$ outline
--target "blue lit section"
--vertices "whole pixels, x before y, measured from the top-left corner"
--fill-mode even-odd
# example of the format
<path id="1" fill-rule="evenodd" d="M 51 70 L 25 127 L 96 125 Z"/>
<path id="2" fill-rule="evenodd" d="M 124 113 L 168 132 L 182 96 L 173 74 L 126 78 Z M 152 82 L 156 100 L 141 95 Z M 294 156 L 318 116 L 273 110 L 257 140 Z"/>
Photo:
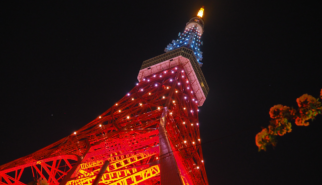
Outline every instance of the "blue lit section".
<path id="1" fill-rule="evenodd" d="M 190 27 L 185 29 L 183 33 L 179 33 L 178 36 L 179 37 L 177 40 L 173 40 L 172 43 L 168 44 L 166 48 L 165 47 L 165 52 L 168 52 L 172 50 L 176 49 L 180 47 L 185 47 L 193 50 L 195 55 L 198 62 L 199 63 L 202 65 L 201 60 L 202 62 L 202 53 L 200 50 L 200 46 L 202 45 L 201 38 L 201 34 L 198 30 L 196 26 L 192 27 Z"/>

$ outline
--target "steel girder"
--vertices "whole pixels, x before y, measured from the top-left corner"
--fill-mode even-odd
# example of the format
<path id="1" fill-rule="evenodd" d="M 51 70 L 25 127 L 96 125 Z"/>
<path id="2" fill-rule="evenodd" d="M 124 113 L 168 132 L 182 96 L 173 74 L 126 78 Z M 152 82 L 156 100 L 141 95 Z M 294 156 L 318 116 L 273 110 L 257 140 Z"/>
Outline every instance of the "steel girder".
<path id="1" fill-rule="evenodd" d="M 27 170 L 31 170 L 33 175 L 30 179 L 42 177 L 47 179 L 49 184 L 91 184 L 98 173 L 104 161 L 108 160 L 111 163 L 98 184 L 160 184 L 160 176 L 159 163 L 165 156 L 159 156 L 159 127 L 162 111 L 166 108 L 167 112 L 165 127 L 183 184 L 208 184 L 207 178 L 203 162 L 199 129 L 198 112 L 198 103 L 193 91 L 189 88 L 191 84 L 181 65 L 146 77 L 125 96 L 105 112 L 95 119 L 70 135 L 34 153 L 11 162 L 0 166 L 0 184 L 26 184 L 21 178 Z"/>

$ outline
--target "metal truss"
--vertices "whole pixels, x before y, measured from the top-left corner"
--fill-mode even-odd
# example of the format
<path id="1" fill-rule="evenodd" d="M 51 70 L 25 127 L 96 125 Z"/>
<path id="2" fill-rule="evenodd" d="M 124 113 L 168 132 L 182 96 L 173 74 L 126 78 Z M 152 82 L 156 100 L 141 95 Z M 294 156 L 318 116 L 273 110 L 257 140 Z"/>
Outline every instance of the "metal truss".
<path id="1" fill-rule="evenodd" d="M 161 184 L 160 179 L 161 173 L 159 165 L 165 156 L 160 154 L 159 147 L 159 126 L 162 112 L 166 112 L 165 126 L 175 160 L 181 176 L 182 184 L 189 185 L 207 185 L 208 181 L 203 163 L 203 159 L 199 129 L 198 112 L 198 105 L 194 93 L 189 89 L 191 85 L 181 65 L 158 73 L 145 78 L 120 100 L 105 112 L 95 119 L 70 135 L 32 154 L 0 166 L 0 185 L 19 184 L 24 185 L 31 181 L 41 177 L 46 179 L 50 185 L 66 184 L 71 185 L 83 185 L 92 184 L 106 160 L 110 162 L 98 184 L 119 185 L 152 185 Z"/>

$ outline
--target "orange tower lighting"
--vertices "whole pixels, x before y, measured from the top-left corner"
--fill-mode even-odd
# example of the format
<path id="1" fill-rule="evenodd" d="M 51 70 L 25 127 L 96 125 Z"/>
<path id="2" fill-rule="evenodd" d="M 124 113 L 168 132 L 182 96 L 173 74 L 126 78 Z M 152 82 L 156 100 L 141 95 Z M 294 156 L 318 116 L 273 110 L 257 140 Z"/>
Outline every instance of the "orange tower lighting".
<path id="1" fill-rule="evenodd" d="M 0 185 L 6 185 L 15 184 L 24 185 L 33 180 L 47 181 L 49 185 L 120 185 L 202 185 L 209 185 L 205 169 L 200 137 L 199 107 L 205 102 L 209 89 L 201 68 L 202 53 L 200 49 L 202 44 L 201 39 L 204 30 L 204 23 L 202 19 L 205 8 L 201 8 L 196 17 L 191 18 L 185 27 L 184 31 L 178 35 L 178 39 L 171 42 L 165 49 L 165 53 L 150 59 L 143 61 L 141 68 L 137 77 L 139 82 L 121 99 L 92 121 L 68 136 L 52 144 L 29 155 L 0 166 Z M 26 177 L 31 177 L 25 182 L 22 176 Z"/>

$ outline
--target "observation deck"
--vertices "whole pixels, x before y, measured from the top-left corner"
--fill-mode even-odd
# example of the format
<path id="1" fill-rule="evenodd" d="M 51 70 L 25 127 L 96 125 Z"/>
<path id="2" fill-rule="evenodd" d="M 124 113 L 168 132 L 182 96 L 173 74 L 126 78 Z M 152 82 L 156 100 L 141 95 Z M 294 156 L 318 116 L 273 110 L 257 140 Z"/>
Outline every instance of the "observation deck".
<path id="1" fill-rule="evenodd" d="M 202 106 L 209 92 L 209 88 L 205 78 L 197 60 L 194 54 L 194 51 L 188 48 L 184 47 L 179 48 L 165 53 L 144 61 L 143 62 L 137 78 L 140 82 L 144 78 L 153 74 L 172 68 L 176 66 L 182 66 L 186 73 L 190 82 L 193 91 L 198 101 L 198 106 Z"/>

